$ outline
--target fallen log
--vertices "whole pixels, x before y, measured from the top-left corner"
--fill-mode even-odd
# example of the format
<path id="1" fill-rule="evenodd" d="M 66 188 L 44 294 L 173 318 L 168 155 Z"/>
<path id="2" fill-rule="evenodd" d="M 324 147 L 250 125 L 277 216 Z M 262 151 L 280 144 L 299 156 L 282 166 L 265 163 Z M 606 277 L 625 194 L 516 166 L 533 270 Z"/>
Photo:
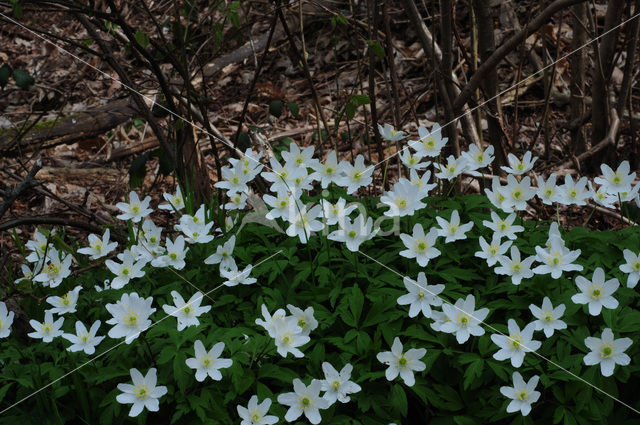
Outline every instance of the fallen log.
<path id="1" fill-rule="evenodd" d="M 26 152 L 49 148 L 62 144 L 71 144 L 81 140 L 101 135 L 107 131 L 139 115 L 136 108 L 131 99 L 127 98 L 111 102 L 101 107 L 77 113 L 43 125 L 37 125 L 21 137 L 18 129 L 10 129 L 0 130 L 0 153 L 7 156 L 14 156 Z"/>

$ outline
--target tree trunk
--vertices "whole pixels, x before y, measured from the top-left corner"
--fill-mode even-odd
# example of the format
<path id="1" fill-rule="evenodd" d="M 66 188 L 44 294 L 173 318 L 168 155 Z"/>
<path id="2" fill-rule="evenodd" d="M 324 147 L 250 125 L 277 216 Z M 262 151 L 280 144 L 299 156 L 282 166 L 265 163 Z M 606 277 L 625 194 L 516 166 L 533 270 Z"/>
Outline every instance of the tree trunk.
<path id="1" fill-rule="evenodd" d="M 473 5 L 477 19 L 477 23 L 478 45 L 481 61 L 484 62 L 492 55 L 495 49 L 494 27 L 492 13 L 488 2 L 481 0 L 473 0 Z M 498 109 L 500 106 L 499 97 L 487 103 L 490 113 L 487 117 L 489 140 L 494 147 L 495 157 L 494 169 L 498 171 L 500 165 L 504 165 L 506 161 L 504 154 L 504 148 L 502 138 L 502 130 L 498 118 Z M 486 72 L 482 85 L 485 96 L 489 99 L 495 97 L 497 93 L 498 80 L 497 73 L 497 66 Z"/>
<path id="2" fill-rule="evenodd" d="M 585 104 L 584 100 L 585 92 L 585 67 L 586 49 L 577 50 L 587 42 L 587 34 L 586 27 L 588 19 L 588 8 L 586 3 L 581 3 L 573 6 L 573 35 L 571 47 L 572 51 L 576 51 L 572 56 L 570 61 L 571 77 L 570 85 L 571 99 L 570 105 L 571 107 L 570 117 L 571 121 L 578 120 L 585 114 Z M 586 132 L 583 125 L 581 125 L 571 131 L 571 148 L 572 154 L 577 156 L 586 151 Z"/>

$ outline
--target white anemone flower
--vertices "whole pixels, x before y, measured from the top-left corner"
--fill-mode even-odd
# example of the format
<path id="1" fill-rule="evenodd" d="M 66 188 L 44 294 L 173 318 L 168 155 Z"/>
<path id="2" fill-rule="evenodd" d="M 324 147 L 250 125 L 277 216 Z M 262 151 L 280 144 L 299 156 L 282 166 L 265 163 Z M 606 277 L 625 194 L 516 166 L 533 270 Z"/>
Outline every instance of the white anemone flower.
<path id="1" fill-rule="evenodd" d="M 431 259 L 438 257 L 442 253 L 434 247 L 436 241 L 439 235 L 438 229 L 432 227 L 426 236 L 423 227 L 420 223 L 416 223 L 413 228 L 413 234 L 400 234 L 401 239 L 407 249 L 400 252 L 399 255 L 408 258 L 415 258 L 421 267 L 425 267 Z"/>
<path id="2" fill-rule="evenodd" d="M 347 249 L 353 252 L 357 252 L 362 243 L 373 238 L 378 232 L 379 228 L 373 228 L 373 221 L 371 217 L 368 217 L 365 222 L 364 216 L 361 214 L 352 221 L 347 217 L 344 223 L 345 224 L 339 223 L 341 227 L 337 230 L 332 231 L 327 237 L 330 240 L 345 243 Z"/>
<path id="3" fill-rule="evenodd" d="M 511 240 L 515 240 L 517 237 L 516 233 L 524 231 L 524 227 L 519 225 L 515 225 L 513 224 L 516 218 L 516 214 L 514 213 L 509 214 L 505 219 L 500 218 L 498 214 L 492 211 L 491 216 L 492 221 L 484 220 L 482 223 L 484 226 L 494 231 L 494 235 L 500 237 L 506 237 Z"/>
<path id="4" fill-rule="evenodd" d="M 454 210 L 451 215 L 450 222 L 441 217 L 436 216 L 436 220 L 440 226 L 438 233 L 440 237 L 445 237 L 445 243 L 452 242 L 458 240 L 463 240 L 467 238 L 466 233 L 473 227 L 474 223 L 472 222 L 468 222 L 464 224 L 460 224 L 460 217 L 458 211 Z"/>
<path id="5" fill-rule="evenodd" d="M 394 129 L 393 125 L 388 124 L 382 125 L 378 124 L 378 130 L 380 134 L 385 140 L 390 141 L 398 141 L 403 139 L 408 136 L 402 131 Z"/>
<path id="6" fill-rule="evenodd" d="M 419 187 L 411 184 L 408 180 L 403 179 L 395 184 L 394 185 L 393 190 L 387 192 L 382 196 L 380 198 L 380 202 L 390 207 L 391 208 L 383 213 L 387 216 L 394 217 L 413 216 L 416 211 L 424 208 L 427 206 L 420 200 L 425 196 L 422 196 L 423 193 Z"/>
<path id="7" fill-rule="evenodd" d="M 592 196 L 592 194 L 587 187 L 587 177 L 582 177 L 574 183 L 573 179 L 570 174 L 565 175 L 564 184 L 558 188 L 560 195 L 557 201 L 565 205 L 586 205 L 586 200 Z"/>
<path id="8" fill-rule="evenodd" d="M 595 183 L 602 185 L 604 191 L 612 195 L 616 195 L 622 192 L 627 192 L 631 190 L 631 186 L 636 176 L 636 172 L 629 173 L 630 169 L 629 161 L 626 160 L 621 162 L 615 172 L 606 164 L 601 164 L 600 168 L 603 174 L 603 177 L 597 177 L 594 179 Z"/>
<path id="9" fill-rule="evenodd" d="M 584 343 L 591 352 L 586 355 L 583 360 L 586 365 L 593 365 L 600 364 L 601 374 L 606 377 L 613 375 L 614 370 L 616 363 L 622 366 L 629 365 L 631 358 L 623 352 L 633 344 L 631 338 L 624 338 L 614 339 L 614 335 L 610 328 L 605 328 L 601 334 L 601 338 L 593 337 L 586 337 Z"/>
<path id="10" fill-rule="evenodd" d="M 574 280 L 581 292 L 573 295 L 571 299 L 575 304 L 588 304 L 589 315 L 598 316 L 603 308 L 614 309 L 618 307 L 618 301 L 611 295 L 616 291 L 620 284 L 616 277 L 605 282 L 605 275 L 603 269 L 599 267 L 594 270 L 591 282 L 583 276 L 579 276 Z"/>
<path id="11" fill-rule="evenodd" d="M 45 311 L 45 316 L 42 323 L 32 319 L 29 323 L 35 331 L 28 334 L 31 338 L 42 339 L 46 343 L 50 342 L 57 337 L 63 335 L 64 331 L 60 330 L 64 321 L 64 317 L 59 317 L 55 322 L 53 319 L 53 314 L 49 311 Z"/>
<path id="12" fill-rule="evenodd" d="M 565 247 L 561 238 L 553 237 L 550 241 L 549 247 L 546 249 L 539 246 L 535 247 L 537 255 L 536 260 L 542 264 L 534 268 L 533 272 L 537 274 L 551 274 L 552 279 L 558 279 L 562 275 L 563 271 L 579 271 L 583 270 L 583 266 L 572 263 L 580 256 L 581 250 L 579 249 L 572 251 Z"/>
<path id="13" fill-rule="evenodd" d="M 433 157 L 437 157 L 440 155 L 442 148 L 446 145 L 448 138 L 443 138 L 440 125 L 437 123 L 433 125 L 431 132 L 429 132 L 424 126 L 419 126 L 418 130 L 419 136 L 419 140 L 411 141 L 407 144 L 419 154 L 423 156 Z"/>
<path id="14" fill-rule="evenodd" d="M 313 307 L 308 307 L 304 310 L 288 303 L 287 307 L 292 315 L 297 319 L 297 324 L 301 329 L 301 334 L 308 336 L 310 332 L 314 330 L 318 327 L 318 323 L 314 316 L 314 311 Z"/>
<path id="15" fill-rule="evenodd" d="M 11 325 L 12 325 L 15 313 L 12 311 L 8 311 L 6 304 L 0 300 L 0 338 L 4 338 L 9 336 L 11 332 Z"/>
<path id="16" fill-rule="evenodd" d="M 567 327 L 566 323 L 560 319 L 564 313 L 565 309 L 565 305 L 561 304 L 554 308 L 549 298 L 548 297 L 544 297 L 541 307 L 538 307 L 532 304 L 528 307 L 536 320 L 534 322 L 536 331 L 543 330 L 546 337 L 548 338 L 552 336 L 555 330 L 566 329 Z"/>
<path id="17" fill-rule="evenodd" d="M 532 157 L 532 153 L 529 151 L 527 151 L 521 160 L 513 154 L 508 154 L 509 167 L 505 166 L 499 167 L 511 175 L 520 175 L 525 173 L 532 169 L 535 162 L 537 161 L 538 157 Z"/>
<path id="18" fill-rule="evenodd" d="M 144 408 L 154 412 L 159 410 L 159 398 L 167 393 L 167 386 L 157 386 L 156 368 L 150 368 L 144 377 L 136 368 L 131 368 L 130 373 L 132 379 L 133 385 L 129 384 L 121 383 L 117 385 L 118 390 L 123 392 L 116 397 L 117 401 L 122 404 L 132 404 L 129 414 L 130 417 L 135 417 L 139 415 Z"/>
<path id="19" fill-rule="evenodd" d="M 67 348 L 67 351 L 73 352 L 82 351 L 86 354 L 91 355 L 95 353 L 95 347 L 106 337 L 96 335 L 101 323 L 100 320 L 96 320 L 88 331 L 86 327 L 82 322 L 78 321 L 75 323 L 76 334 L 63 333 L 61 336 L 73 344 Z"/>
<path id="20" fill-rule="evenodd" d="M 419 197 L 422 199 L 427 196 L 428 196 L 430 191 L 436 187 L 437 187 L 437 183 L 429 183 L 431 176 L 431 171 L 426 171 L 421 177 L 416 170 L 410 170 L 409 182 L 420 189 L 420 193 Z M 398 180 L 402 181 L 403 179 Z"/>
<path id="21" fill-rule="evenodd" d="M 535 375 L 526 383 L 519 372 L 514 372 L 512 376 L 513 380 L 513 387 L 503 386 L 500 388 L 500 392 L 506 397 L 512 400 L 507 407 L 506 411 L 509 413 L 520 411 L 523 416 L 527 416 L 531 410 L 531 404 L 537 401 L 542 393 L 534 390 L 539 381 L 539 376 Z"/>
<path id="22" fill-rule="evenodd" d="M 315 166 L 314 171 L 309 177 L 315 181 L 320 181 L 321 186 L 324 190 L 331 183 L 337 184 L 340 177 L 339 166 L 337 159 L 337 155 L 335 150 L 331 150 L 322 164 L 319 163 Z"/>
<path id="23" fill-rule="evenodd" d="M 467 164 L 466 168 L 470 174 L 477 175 L 482 175 L 475 170 L 477 170 L 486 167 L 492 163 L 495 158 L 493 155 L 494 153 L 494 146 L 492 145 L 488 146 L 484 151 L 475 144 L 471 144 L 468 151 L 462 152 L 462 156 L 465 160 Z"/>
<path id="24" fill-rule="evenodd" d="M 305 386 L 303 382 L 296 377 L 293 381 L 294 392 L 280 394 L 277 399 L 278 403 L 290 407 L 285 415 L 285 420 L 289 422 L 294 421 L 304 414 L 311 424 L 315 425 L 320 423 L 322 419 L 319 410 L 329 408 L 329 402 L 319 396 L 322 386 L 322 381 L 314 379 L 309 386 Z"/>
<path id="25" fill-rule="evenodd" d="M 515 210 L 520 211 L 525 210 L 527 206 L 527 201 L 534 197 L 536 193 L 536 191 L 530 187 L 530 178 L 527 176 L 523 178 L 519 183 L 512 173 L 507 176 L 507 185 L 501 188 L 500 190 L 504 198 L 502 205 L 502 209 L 507 208 L 515 208 Z"/>
<path id="26" fill-rule="evenodd" d="M 343 161 L 339 164 L 339 171 L 342 175 L 340 179 L 338 179 L 338 185 L 345 187 L 348 194 L 352 194 L 357 191 L 361 187 L 365 187 L 372 183 L 372 175 L 374 170 L 373 166 L 366 167 L 364 163 L 364 157 L 360 154 L 357 156 L 353 165 L 349 162 Z"/>
<path id="27" fill-rule="evenodd" d="M 131 251 L 127 250 L 123 252 L 122 260 L 122 264 L 118 264 L 112 260 L 106 260 L 105 264 L 116 277 L 111 280 L 111 288 L 116 289 L 120 289 L 132 279 L 142 277 L 146 273 L 142 270 L 145 265 L 143 261 L 135 261 Z"/>
<path id="28" fill-rule="evenodd" d="M 424 348 L 417 349 L 413 348 L 403 352 L 403 346 L 398 337 L 395 337 L 390 351 L 382 352 L 378 353 L 376 357 L 380 362 L 388 366 L 385 375 L 387 380 L 392 381 L 399 375 L 407 386 L 413 386 L 415 383 L 414 371 L 421 371 L 425 370 L 426 366 L 420 359 L 426 354 L 427 350 Z"/>
<path id="29" fill-rule="evenodd" d="M 452 154 L 447 159 L 447 163 L 443 164 L 435 163 L 434 166 L 439 172 L 434 175 L 440 179 L 452 180 L 467 170 L 467 162 L 464 157 L 455 158 Z"/>
<path id="30" fill-rule="evenodd" d="M 235 246 L 236 238 L 234 234 L 223 244 L 216 247 L 216 252 L 205 259 L 204 263 L 209 265 L 216 264 L 220 263 L 220 269 L 226 268 L 227 269 L 231 268 L 235 265 L 235 261 L 232 256 Z"/>
<path id="31" fill-rule="evenodd" d="M 61 315 L 68 313 L 72 313 L 76 312 L 76 307 L 79 295 L 79 291 L 83 288 L 78 285 L 73 290 L 69 291 L 62 296 L 51 296 L 46 298 L 46 302 L 53 306 L 54 308 L 47 310 L 53 313 Z"/>
<path id="32" fill-rule="evenodd" d="M 637 284 L 640 279 L 640 253 L 634 254 L 630 249 L 623 249 L 623 256 L 626 262 L 626 263 L 619 266 L 620 271 L 624 273 L 628 274 L 626 286 L 629 288 L 634 288 Z"/>
<path id="33" fill-rule="evenodd" d="M 291 208 L 292 202 L 296 202 L 295 201 L 292 196 L 289 192 L 278 192 L 276 197 L 268 194 L 263 195 L 263 199 L 266 205 L 272 208 L 265 216 L 268 220 L 274 220 L 277 218 L 282 218 L 283 220 L 288 221 L 289 213 Z"/>
<path id="34" fill-rule="evenodd" d="M 442 299 L 438 296 L 445 288 L 445 284 L 427 285 L 427 279 L 424 271 L 418 274 L 417 282 L 405 276 L 403 281 L 408 293 L 399 297 L 396 302 L 400 305 L 409 305 L 409 317 L 415 317 L 421 312 L 427 318 L 432 318 L 432 312 L 431 306 L 437 307 L 442 305 Z"/>
<path id="35" fill-rule="evenodd" d="M 117 203 L 116 206 L 122 213 L 115 217 L 121 220 L 130 220 L 135 223 L 139 222 L 154 210 L 148 207 L 151 200 L 151 196 L 147 196 L 141 201 L 137 193 L 132 190 L 129 194 L 129 203 L 121 202 Z"/>
<path id="36" fill-rule="evenodd" d="M 255 283 L 257 279 L 250 276 L 252 269 L 253 265 L 247 265 L 243 270 L 239 270 L 236 264 L 233 262 L 232 267 L 228 268 L 220 268 L 220 276 L 227 280 L 222 283 L 226 286 L 236 286 L 239 284 L 246 285 L 250 285 Z"/>
<path id="37" fill-rule="evenodd" d="M 222 379 L 222 375 L 219 369 L 228 368 L 233 364 L 232 359 L 220 358 L 225 346 L 224 342 L 218 342 L 207 352 L 201 340 L 196 340 L 194 344 L 195 357 L 186 359 L 186 365 L 190 368 L 196 370 L 195 377 L 198 382 L 204 381 L 207 376 L 211 377 L 213 380 L 218 381 Z"/>
<path id="38" fill-rule="evenodd" d="M 175 305 L 163 304 L 163 309 L 166 314 L 174 316 L 177 318 L 177 330 L 181 331 L 190 326 L 196 326 L 200 324 L 198 317 L 202 314 L 211 310 L 211 306 L 201 306 L 201 303 L 204 296 L 201 292 L 197 292 L 191 296 L 188 302 L 185 302 L 182 296 L 175 290 L 170 292 Z"/>
<path id="39" fill-rule="evenodd" d="M 43 286 L 47 286 L 54 288 L 60 285 L 64 279 L 71 274 L 71 269 L 70 269 L 73 258 L 71 254 L 64 255 L 64 253 L 60 253 L 54 248 L 50 248 L 47 253 L 47 264 L 42 268 L 40 273 L 36 275 L 33 279 L 34 282 L 42 282 Z"/>
<path id="40" fill-rule="evenodd" d="M 555 202 L 558 202 L 560 195 L 556 181 L 557 177 L 555 173 L 551 173 L 545 182 L 542 176 L 537 177 L 537 186 L 536 195 L 540 198 L 543 203 L 547 205 L 551 205 Z"/>
<path id="41" fill-rule="evenodd" d="M 180 211 L 185 208 L 184 199 L 179 185 L 178 187 L 177 185 L 175 194 L 163 193 L 163 197 L 167 203 L 161 204 L 157 207 L 160 209 L 170 211 Z"/>
<path id="42" fill-rule="evenodd" d="M 128 294 L 122 294 L 121 299 L 114 304 L 106 304 L 106 309 L 114 316 L 105 323 L 114 325 L 108 332 L 109 337 L 114 338 L 126 337 L 125 341 L 128 345 L 153 323 L 148 317 L 157 309 L 150 307 L 153 301 L 153 297 L 142 298 L 135 292 Z"/>
<path id="43" fill-rule="evenodd" d="M 310 336 L 302 334 L 302 329 L 298 324 L 298 317 L 286 316 L 281 320 L 275 322 L 275 330 L 274 341 L 278 352 L 281 356 L 286 358 L 289 352 L 298 359 L 304 357 L 304 353 L 298 348 L 310 341 Z"/>
<path id="44" fill-rule="evenodd" d="M 110 242 L 110 230 L 106 229 L 102 237 L 102 238 L 94 234 L 90 234 L 88 237 L 89 242 L 89 246 L 84 248 L 78 249 L 78 253 L 82 254 L 89 255 L 92 260 L 98 259 L 107 255 L 113 251 L 117 247 L 118 243 L 116 242 Z"/>
<path id="45" fill-rule="evenodd" d="M 349 394 L 360 392 L 362 387 L 350 380 L 353 367 L 351 364 L 347 363 L 339 373 L 329 362 L 322 362 L 322 369 L 326 378 L 322 382 L 321 390 L 325 392 L 322 397 L 332 405 L 338 400 L 342 403 L 346 403 L 350 401 Z"/>
<path id="46" fill-rule="evenodd" d="M 357 208 L 357 204 L 352 204 L 346 207 L 346 200 L 340 197 L 334 204 L 324 199 L 321 200 L 321 204 L 323 208 L 323 215 L 325 222 L 327 226 L 336 224 L 340 223 L 341 226 L 343 226 L 346 218 Z"/>
<path id="47" fill-rule="evenodd" d="M 273 415 L 267 415 L 272 403 L 271 398 L 266 398 L 260 403 L 258 403 L 258 395 L 252 395 L 248 403 L 247 407 L 237 405 L 237 410 L 238 414 L 242 420 L 240 425 L 272 425 L 278 422 L 279 418 Z"/>
<path id="48" fill-rule="evenodd" d="M 289 151 L 282 151 L 282 157 L 286 164 L 289 164 L 295 167 L 310 168 L 315 168 L 319 166 L 319 160 L 314 158 L 313 155 L 315 147 L 313 145 L 305 147 L 301 150 L 299 146 L 293 141 L 289 144 Z"/>
<path id="49" fill-rule="evenodd" d="M 402 152 L 399 156 L 402 163 L 410 170 L 422 170 L 428 167 L 432 163 L 429 161 L 421 162 L 423 156 L 417 153 L 413 154 L 406 148 L 401 151 Z"/>
<path id="50" fill-rule="evenodd" d="M 486 259 L 488 267 L 494 266 L 498 262 L 498 258 L 502 258 L 514 241 L 508 240 L 501 244 L 501 239 L 500 235 L 493 233 L 491 244 L 487 243 L 483 236 L 478 237 L 481 250 L 474 253 L 475 257 Z"/>
<path id="51" fill-rule="evenodd" d="M 508 327 L 509 335 L 495 334 L 491 335 L 491 339 L 500 349 L 492 357 L 500 361 L 510 359 L 512 366 L 517 368 L 521 366 L 527 352 L 534 352 L 541 346 L 541 342 L 533 340 L 533 333 L 536 327 L 536 323 L 530 323 L 521 330 L 514 319 L 508 319 Z"/>
<path id="52" fill-rule="evenodd" d="M 494 272 L 500 275 L 506 275 L 511 277 L 511 280 L 514 285 L 520 285 L 522 278 L 527 279 L 532 277 L 535 273 L 531 270 L 531 266 L 536 256 L 530 256 L 524 259 L 521 259 L 521 254 L 517 247 L 511 246 L 510 252 L 511 258 L 504 256 L 498 259 L 500 266 L 495 268 Z"/>
<path id="53" fill-rule="evenodd" d="M 442 307 L 445 316 L 439 326 L 439 331 L 447 333 L 455 333 L 458 343 L 462 344 L 468 340 L 471 335 L 476 336 L 482 336 L 486 331 L 480 326 L 489 313 L 489 308 L 483 308 L 475 311 L 475 297 L 472 295 L 467 295 L 466 299 L 461 298 L 457 299 L 454 305 L 445 303 Z"/>
<path id="54" fill-rule="evenodd" d="M 289 226 L 286 230 L 286 234 L 291 237 L 298 237 L 301 243 L 306 244 L 313 233 L 321 230 L 325 227 L 322 222 L 317 219 L 322 217 L 322 206 L 318 204 L 307 210 L 307 205 L 302 205 L 289 216 Z"/>

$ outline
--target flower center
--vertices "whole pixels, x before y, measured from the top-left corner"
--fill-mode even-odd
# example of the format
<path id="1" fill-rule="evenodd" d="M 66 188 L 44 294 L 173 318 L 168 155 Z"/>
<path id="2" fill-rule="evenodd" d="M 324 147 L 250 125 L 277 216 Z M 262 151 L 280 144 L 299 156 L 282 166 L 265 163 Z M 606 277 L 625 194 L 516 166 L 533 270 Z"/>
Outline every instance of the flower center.
<path id="1" fill-rule="evenodd" d="M 489 246 L 489 251 L 492 255 L 496 255 L 499 250 L 499 249 L 498 245 L 494 244 L 493 244 Z"/>
<path id="2" fill-rule="evenodd" d="M 129 275 L 130 271 L 127 267 L 126 267 L 122 269 L 122 275 L 126 276 Z"/>
<path id="3" fill-rule="evenodd" d="M 620 173 L 616 172 L 612 175 L 611 180 L 611 182 L 615 184 L 620 184 L 622 180 L 622 177 Z"/>
<path id="4" fill-rule="evenodd" d="M 435 139 L 432 137 L 426 137 L 423 142 L 423 144 L 426 148 L 431 149 L 433 149 L 435 146 Z"/>
<path id="5" fill-rule="evenodd" d="M 466 327 L 469 325 L 470 321 L 470 316 L 464 312 L 460 312 L 457 316 L 457 324 L 461 327 Z"/>
<path id="6" fill-rule="evenodd" d="M 600 357 L 603 358 L 610 358 L 613 356 L 614 352 L 614 348 L 612 344 L 610 343 L 606 343 L 608 344 L 603 344 L 600 348 Z"/>
<path id="7" fill-rule="evenodd" d="M 518 200 L 522 197 L 522 193 L 520 189 L 517 189 L 513 191 L 512 194 L 513 199 Z"/>
<path id="8" fill-rule="evenodd" d="M 551 312 L 544 312 L 541 317 L 541 320 L 548 323 L 552 322 L 554 320 L 553 313 Z"/>
<path id="9" fill-rule="evenodd" d="M 353 239 L 354 238 L 356 237 L 356 232 L 355 230 L 351 230 L 350 232 L 349 230 L 348 236 Z"/>
<path id="10" fill-rule="evenodd" d="M 448 228 L 449 232 L 449 233 L 454 234 L 458 232 L 459 226 L 455 224 L 449 224 Z"/>
<path id="11" fill-rule="evenodd" d="M 632 266 L 633 270 L 638 271 L 640 271 L 640 258 L 632 263 Z"/>
<path id="12" fill-rule="evenodd" d="M 420 299 L 424 298 L 425 295 L 423 291 L 419 291 L 418 296 Z"/>
<path id="13" fill-rule="evenodd" d="M 401 369 L 406 369 L 408 366 L 408 361 L 404 355 L 401 355 L 399 359 L 398 358 L 398 363 Z"/>
<path id="14" fill-rule="evenodd" d="M 520 334 L 516 333 L 517 334 L 510 334 L 509 337 L 509 345 L 515 350 L 519 350 L 522 344 L 522 338 Z"/>
<path id="15" fill-rule="evenodd" d="M 71 298 L 69 292 L 61 297 L 60 304 L 63 306 L 69 306 L 71 303 Z"/>
<path id="16" fill-rule="evenodd" d="M 528 397 L 528 391 L 525 389 L 521 389 L 517 391 L 516 392 L 516 396 L 519 400 L 523 401 L 527 399 Z"/>
<path id="17" fill-rule="evenodd" d="M 329 175 L 332 174 L 333 174 L 334 170 L 332 166 L 330 165 L 325 165 L 325 174 Z"/>
<path id="18" fill-rule="evenodd" d="M 49 335 L 53 328 L 53 324 L 50 322 L 43 322 L 41 326 L 41 328 L 42 332 Z"/>
<path id="19" fill-rule="evenodd" d="M 306 327 L 306 323 L 305 319 L 301 317 L 302 318 L 299 318 L 298 322 L 298 326 L 299 326 L 304 329 Z"/>
<path id="20" fill-rule="evenodd" d="M 304 406 L 307 407 L 309 406 L 311 402 L 308 397 L 305 396 L 304 398 L 303 396 L 301 401 Z"/>
<path id="21" fill-rule="evenodd" d="M 357 171 L 352 171 L 351 176 L 352 180 L 357 181 L 359 181 L 362 177 L 362 171 L 360 170 L 355 170 Z"/>
<path id="22" fill-rule="evenodd" d="M 134 214 L 138 214 L 140 211 L 140 206 L 137 204 L 132 204 L 130 207 L 130 212 Z"/>
<path id="23" fill-rule="evenodd" d="M 340 386 L 340 382 L 338 381 L 333 381 L 332 386 L 335 391 L 337 391 L 338 390 Z"/>
<path id="24" fill-rule="evenodd" d="M 407 202 L 406 198 L 398 198 L 395 200 L 395 204 L 401 209 L 403 209 L 407 207 Z"/>
<path id="25" fill-rule="evenodd" d="M 137 325 L 139 317 L 138 313 L 134 311 L 129 311 L 124 315 L 123 320 L 124 324 L 129 327 L 133 328 Z"/>
<path id="26" fill-rule="evenodd" d="M 146 384 L 141 384 L 134 387 L 133 392 L 136 397 L 137 398 L 142 400 L 148 398 L 149 388 Z"/>
<path id="27" fill-rule="evenodd" d="M 516 273 L 520 272 L 522 267 L 521 262 L 517 261 L 514 261 L 511 266 L 511 270 Z"/>
<path id="28" fill-rule="evenodd" d="M 424 253 L 428 248 L 428 243 L 424 240 L 420 240 L 415 242 L 414 247 L 415 251 L 419 253 Z"/>
<path id="29" fill-rule="evenodd" d="M 214 364 L 214 359 L 211 355 L 207 354 L 201 358 L 201 363 L 204 368 L 208 368 Z"/>
<path id="30" fill-rule="evenodd" d="M 298 166 L 302 165 L 305 161 L 305 157 L 302 155 L 300 154 L 295 157 L 295 162 Z"/>
<path id="31" fill-rule="evenodd" d="M 592 285 L 590 289 L 589 290 L 590 296 L 595 300 L 602 298 L 602 287 L 598 285 Z"/>
<path id="32" fill-rule="evenodd" d="M 260 411 L 256 410 L 255 410 L 250 413 L 250 416 L 253 422 L 256 423 L 260 422 L 263 417 Z"/>

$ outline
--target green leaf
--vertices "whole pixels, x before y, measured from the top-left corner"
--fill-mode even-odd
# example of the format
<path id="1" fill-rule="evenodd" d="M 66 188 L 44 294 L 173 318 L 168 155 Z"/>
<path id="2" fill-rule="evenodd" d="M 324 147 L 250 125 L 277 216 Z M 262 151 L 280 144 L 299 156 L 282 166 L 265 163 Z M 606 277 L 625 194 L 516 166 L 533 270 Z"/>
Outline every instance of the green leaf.
<path id="1" fill-rule="evenodd" d="M 273 116 L 277 118 L 281 117 L 283 106 L 283 102 L 280 100 L 275 99 L 271 102 L 269 106 L 269 113 Z"/>
<path id="2" fill-rule="evenodd" d="M 139 44 L 144 48 L 148 46 L 150 42 L 148 35 L 146 33 L 139 31 L 141 30 L 136 30 L 135 35 L 135 39 L 137 42 Z"/>
<path id="3" fill-rule="evenodd" d="M 392 388 L 391 397 L 392 405 L 396 407 L 404 418 L 407 415 L 408 409 L 408 404 L 405 392 L 401 385 L 396 383 Z"/>
<path id="4" fill-rule="evenodd" d="M 351 96 L 350 100 L 358 106 L 367 105 L 365 104 L 370 104 L 371 102 L 370 98 L 366 95 L 362 94 L 357 94 L 352 96 Z"/>
<path id="5" fill-rule="evenodd" d="M 352 288 L 351 293 L 349 297 L 349 308 L 353 316 L 355 323 L 359 321 L 361 315 L 364 302 L 364 296 L 362 292 L 358 286 L 354 285 Z"/>
<path id="6" fill-rule="evenodd" d="M 348 120 L 349 119 L 353 119 L 355 115 L 356 109 L 357 108 L 355 104 L 352 102 L 348 102 L 345 106 L 345 114 Z"/>
<path id="7" fill-rule="evenodd" d="M 23 70 L 19 69 L 13 69 L 13 77 L 15 81 L 16 85 L 22 89 L 26 89 L 35 82 L 34 78 L 30 74 Z"/>
<path id="8" fill-rule="evenodd" d="M 141 186 L 143 182 L 146 175 L 146 164 L 150 154 L 146 153 L 136 158 L 132 163 L 129 168 L 129 184 L 131 188 L 135 188 Z"/>
<path id="9" fill-rule="evenodd" d="M 481 358 L 476 358 L 467 366 L 463 376 L 464 379 L 463 384 L 463 389 L 467 390 L 471 385 L 475 379 L 481 376 L 483 370 L 484 364 L 484 360 Z"/>
<path id="10" fill-rule="evenodd" d="M 0 87 L 3 88 L 5 87 L 12 72 L 12 68 L 7 64 L 3 64 L 0 68 Z"/>
<path id="11" fill-rule="evenodd" d="M 289 109 L 294 117 L 297 118 L 298 118 L 299 112 L 299 108 L 297 104 L 293 102 L 288 102 L 287 104 Z"/>
<path id="12" fill-rule="evenodd" d="M 367 42 L 369 47 L 374 53 L 377 56 L 381 59 L 384 59 L 385 55 L 384 50 L 381 45 L 380 43 L 381 42 L 368 40 Z"/>

